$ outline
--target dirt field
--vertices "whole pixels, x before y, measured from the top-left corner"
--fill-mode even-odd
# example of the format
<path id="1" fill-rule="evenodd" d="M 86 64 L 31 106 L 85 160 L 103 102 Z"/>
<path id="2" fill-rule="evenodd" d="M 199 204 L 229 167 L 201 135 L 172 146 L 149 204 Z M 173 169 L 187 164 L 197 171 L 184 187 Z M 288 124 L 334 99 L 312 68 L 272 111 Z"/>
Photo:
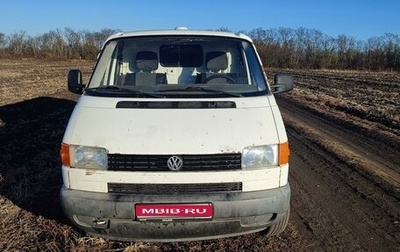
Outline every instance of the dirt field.
<path id="1" fill-rule="evenodd" d="M 296 87 L 291 93 L 277 96 L 287 128 L 291 148 L 290 179 L 292 190 L 291 216 L 288 228 L 278 237 L 266 238 L 260 233 L 226 239 L 181 243 L 123 243 L 86 236 L 71 225 L 64 216 L 59 205 L 58 192 L 61 185 L 61 176 L 59 156 L 59 147 L 65 127 L 77 97 L 66 90 L 66 75 L 69 68 L 81 68 L 87 78 L 93 62 L 78 61 L 62 62 L 27 60 L 0 60 L 0 251 L 7 251 L 399 251 L 400 245 L 400 74 L 338 71 L 293 71 Z"/>

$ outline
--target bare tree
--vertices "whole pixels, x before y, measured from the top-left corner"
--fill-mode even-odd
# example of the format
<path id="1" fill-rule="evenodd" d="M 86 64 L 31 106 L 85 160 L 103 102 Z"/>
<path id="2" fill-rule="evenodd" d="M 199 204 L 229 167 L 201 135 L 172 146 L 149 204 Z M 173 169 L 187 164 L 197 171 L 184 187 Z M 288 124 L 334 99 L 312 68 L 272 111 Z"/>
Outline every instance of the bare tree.
<path id="1" fill-rule="evenodd" d="M 0 32 L 0 48 L 3 48 L 5 46 L 6 38 L 5 34 Z"/>
<path id="2" fill-rule="evenodd" d="M 71 28 L 65 28 L 64 31 L 64 37 L 66 41 L 66 46 L 67 44 L 68 48 L 67 58 L 81 58 L 82 56 L 82 42 L 83 40 L 81 36 L 81 33 L 75 31 Z"/>
<path id="3" fill-rule="evenodd" d="M 22 56 L 24 49 L 24 44 L 26 37 L 26 32 L 24 31 L 20 31 L 10 35 L 8 38 L 8 49 L 10 53 L 16 56 Z"/>
<path id="4" fill-rule="evenodd" d="M 0 33 L 0 56 L 3 56 L 5 53 L 6 41 L 6 37 L 4 33 Z"/>
<path id="5" fill-rule="evenodd" d="M 390 33 L 388 33 L 383 36 L 382 41 L 383 39 L 384 56 L 384 60 L 385 68 L 388 69 L 395 70 L 399 70 L 400 68 L 400 39 L 398 35 Z"/>

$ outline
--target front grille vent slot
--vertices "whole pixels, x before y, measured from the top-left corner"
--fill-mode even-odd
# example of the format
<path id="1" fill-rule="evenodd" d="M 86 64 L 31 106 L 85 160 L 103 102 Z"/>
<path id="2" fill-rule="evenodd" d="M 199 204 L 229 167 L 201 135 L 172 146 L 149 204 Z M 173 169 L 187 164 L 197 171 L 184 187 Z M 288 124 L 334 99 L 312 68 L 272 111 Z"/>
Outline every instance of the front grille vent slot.
<path id="1" fill-rule="evenodd" d="M 120 101 L 116 104 L 116 108 L 131 109 L 219 109 L 236 108 L 235 102 L 231 101 L 152 101 L 148 102 L 140 101 Z"/>
<path id="2" fill-rule="evenodd" d="M 108 183 L 108 193 L 131 194 L 159 195 L 166 194 L 182 194 L 205 193 L 227 193 L 242 192 L 242 182 L 234 182 L 232 183 L 213 183 L 191 184 L 134 184 L 112 183 Z"/>

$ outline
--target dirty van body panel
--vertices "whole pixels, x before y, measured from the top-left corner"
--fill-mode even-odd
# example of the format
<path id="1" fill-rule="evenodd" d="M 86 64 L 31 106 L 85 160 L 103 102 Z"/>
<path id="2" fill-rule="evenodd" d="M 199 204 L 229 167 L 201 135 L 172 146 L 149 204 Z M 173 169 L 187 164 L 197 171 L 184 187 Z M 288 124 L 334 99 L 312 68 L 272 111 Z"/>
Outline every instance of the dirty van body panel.
<path id="1" fill-rule="evenodd" d="M 187 195 L 183 194 L 166 196 L 148 195 L 120 195 L 92 193 L 62 188 L 61 192 L 63 208 L 73 223 L 88 233 L 112 239 L 129 241 L 133 240 L 155 242 L 164 242 L 198 240 L 226 237 L 255 232 L 263 230 L 276 221 L 280 219 L 289 207 L 290 187 L 288 185 L 276 189 L 245 193 L 219 194 L 207 194 Z M 181 203 L 212 202 L 214 210 L 214 217 L 209 220 L 165 220 L 149 221 L 135 219 L 135 206 L 136 202 L 159 203 Z"/>
<path id="2" fill-rule="evenodd" d="M 60 151 L 63 182 L 60 194 L 63 211 L 75 226 L 90 234 L 123 241 L 184 241 L 220 238 L 267 230 L 266 235 L 277 235 L 283 231 L 288 221 L 290 205 L 289 164 L 289 145 L 281 115 L 273 94 L 289 91 L 293 88 L 293 78 L 288 74 L 277 75 L 274 86 L 269 84 L 259 57 L 250 38 L 242 34 L 208 31 L 177 30 L 131 32 L 112 35 L 105 42 L 88 84 L 83 84 L 80 70 L 71 70 L 68 77 L 68 87 L 70 91 L 81 95 L 67 125 Z"/>
<path id="3" fill-rule="evenodd" d="M 279 143 L 280 139 L 275 128 L 275 120 L 271 112 L 268 100 L 264 97 L 258 97 L 251 101 L 239 98 L 229 99 L 237 104 L 237 108 L 221 109 L 150 109 L 144 108 L 134 109 L 116 108 L 116 104 L 122 100 L 127 101 L 127 99 L 115 98 L 81 97 L 68 126 L 74 129 L 66 133 L 65 138 L 69 144 L 107 147 L 108 153 L 133 154 L 189 154 L 200 153 L 204 154 L 211 153 L 240 153 L 245 146 L 262 145 L 266 143 Z"/>
<path id="4" fill-rule="evenodd" d="M 117 240 L 156 241 L 183 241 L 227 237 L 264 230 L 283 217 L 289 207 L 290 197 L 290 188 L 287 182 L 288 172 L 288 164 L 267 169 L 190 172 L 183 171 L 175 172 L 125 172 L 88 170 L 63 167 L 64 186 L 61 190 L 61 198 L 64 211 L 73 223 L 87 233 Z M 285 134 L 280 134 L 275 128 L 277 124 L 273 114 L 275 108 L 274 101 L 266 97 L 259 97 L 249 103 L 239 98 L 229 99 L 237 103 L 237 108 L 223 109 L 126 109 L 115 108 L 115 104 L 122 99 L 106 98 L 107 102 L 100 102 L 97 106 L 98 99 L 82 96 L 71 118 L 69 127 L 71 131 L 66 133 L 63 141 L 71 144 L 97 146 L 106 146 L 109 153 L 145 155 L 152 154 L 178 155 L 200 153 L 241 153 L 243 146 L 262 145 L 266 143 L 277 143 L 288 140 Z M 202 220 L 136 220 L 135 215 L 135 204 L 152 204 L 207 203 L 212 205 L 214 211 L 212 219 Z M 239 183 L 241 187 L 239 192 L 209 192 L 200 190 L 189 193 L 182 191 L 129 191 L 131 187 L 137 188 L 150 183 L 152 188 L 157 186 L 175 189 L 179 185 L 192 187 L 196 185 L 220 185 L 226 183 Z M 120 185 L 125 190 L 115 193 L 110 190 L 111 185 Z M 100 135 L 94 129 L 100 126 L 105 129 Z"/>
<path id="5" fill-rule="evenodd" d="M 72 169 L 64 167 L 62 168 L 64 180 L 64 185 L 71 189 L 78 190 L 83 190 L 102 193 L 112 192 L 116 191 L 124 193 L 139 192 L 144 194 L 148 193 L 144 185 L 149 184 L 155 185 L 151 188 L 165 186 L 170 187 L 182 185 L 181 188 L 175 189 L 178 192 L 185 192 L 188 184 L 200 188 L 192 193 L 200 193 L 215 190 L 207 187 L 214 185 L 219 186 L 228 183 L 235 187 L 239 187 L 241 192 L 247 192 L 251 191 L 273 189 L 287 184 L 288 168 L 290 166 L 286 165 L 281 167 L 276 167 L 269 169 L 260 169 L 249 171 L 240 170 L 191 172 L 182 171 L 176 172 L 153 172 L 111 171 L 96 171 L 80 169 Z M 109 187 L 116 187 L 118 184 L 125 187 L 112 190 Z M 222 189 L 228 193 L 231 189 L 225 189 L 226 185 Z M 163 192 L 162 187 L 159 191 Z"/>

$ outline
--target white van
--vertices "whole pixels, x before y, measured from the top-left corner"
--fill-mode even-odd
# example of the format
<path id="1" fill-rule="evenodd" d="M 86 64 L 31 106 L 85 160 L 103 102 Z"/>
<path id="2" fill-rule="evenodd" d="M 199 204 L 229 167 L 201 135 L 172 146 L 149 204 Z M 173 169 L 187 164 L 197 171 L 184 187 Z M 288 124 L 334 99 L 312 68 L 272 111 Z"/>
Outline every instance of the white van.
<path id="1" fill-rule="evenodd" d="M 81 95 L 70 118 L 61 147 L 63 186 L 61 190 L 61 200 L 64 212 L 75 225 L 89 234 L 118 240 L 135 241 L 183 241 L 226 237 L 266 230 L 265 235 L 277 235 L 285 229 L 289 219 L 290 191 L 288 180 L 289 145 L 282 118 L 273 94 L 293 89 L 293 79 L 291 75 L 277 73 L 274 86 L 269 85 L 262 65 L 251 39 L 243 34 L 211 31 L 194 31 L 186 29 L 118 33 L 108 38 L 104 45 L 88 84 L 82 84 L 82 73 L 78 70 L 70 70 L 68 77 L 68 87 L 70 91 Z"/>

